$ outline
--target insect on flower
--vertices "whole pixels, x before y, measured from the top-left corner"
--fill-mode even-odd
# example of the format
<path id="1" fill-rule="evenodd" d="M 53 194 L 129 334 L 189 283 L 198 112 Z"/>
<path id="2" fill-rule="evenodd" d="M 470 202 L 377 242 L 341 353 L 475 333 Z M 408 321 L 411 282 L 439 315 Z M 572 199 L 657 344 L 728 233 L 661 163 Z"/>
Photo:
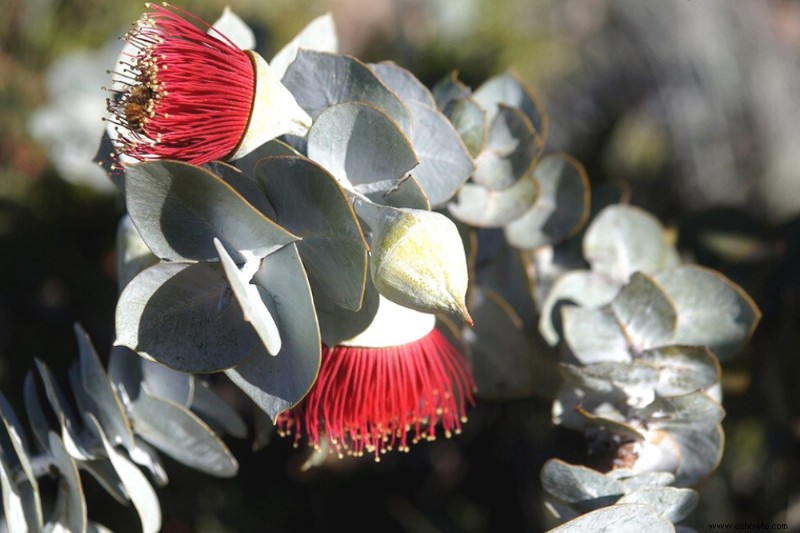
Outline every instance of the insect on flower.
<path id="1" fill-rule="evenodd" d="M 127 43 L 112 73 L 114 97 L 107 99 L 110 126 L 109 133 L 119 153 L 134 160 L 175 159 L 199 165 L 217 159 L 234 159 L 242 157 L 268 140 L 284 134 L 304 135 L 312 120 L 299 106 L 290 92 L 283 86 L 262 57 L 252 51 L 240 49 L 226 36 L 195 16 L 168 4 L 158 5 L 147 3 L 147 11 L 125 35 Z"/>

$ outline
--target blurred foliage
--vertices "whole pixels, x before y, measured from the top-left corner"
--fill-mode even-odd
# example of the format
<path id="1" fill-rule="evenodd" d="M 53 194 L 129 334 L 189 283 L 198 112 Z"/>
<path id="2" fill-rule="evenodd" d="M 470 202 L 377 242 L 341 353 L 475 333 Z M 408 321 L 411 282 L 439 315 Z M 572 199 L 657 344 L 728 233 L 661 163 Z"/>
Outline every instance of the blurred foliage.
<path id="1" fill-rule="evenodd" d="M 749 347 L 722 366 L 727 447 L 720 468 L 697 487 L 701 501 L 689 522 L 702 530 L 707 522 L 784 522 L 800 527 L 800 396 L 793 393 L 800 366 L 796 347 L 800 344 L 800 226 L 796 196 L 800 182 L 790 153 L 797 154 L 797 94 L 800 5 L 790 0 L 741 3 L 672 0 L 645 5 L 624 0 L 468 0 L 455 4 L 444 0 L 318 1 L 228 2 L 192 0 L 180 5 L 212 21 L 227 2 L 252 26 L 270 51 L 293 36 L 312 16 L 331 9 L 342 34 L 342 50 L 367 60 L 390 59 L 415 72 L 429 87 L 455 67 L 471 86 L 514 65 L 521 78 L 539 90 L 551 120 L 547 151 L 566 150 L 583 163 L 593 186 L 622 179 L 631 183 L 632 203 L 646 207 L 676 233 L 679 252 L 722 272 L 751 294 L 764 315 Z M 332 530 L 355 519 L 394 531 L 491 531 L 499 528 L 537 530 L 544 525 L 539 470 L 553 455 L 577 464 L 585 460 L 582 438 L 551 425 L 549 397 L 509 401 L 483 401 L 472 413 L 461 438 L 418 447 L 410 456 L 388 457 L 379 465 L 341 461 L 302 473 L 303 456 L 279 439 L 267 451 L 252 453 L 249 441 L 226 440 L 241 466 L 239 477 L 221 482 L 169 461 L 170 484 L 159 491 L 167 531 L 278 530 Z M 122 207 L 103 193 L 65 183 L 27 131 L 30 112 L 47 101 L 46 69 L 68 51 L 101 47 L 139 15 L 142 5 L 101 0 L 4 0 L 0 25 L 0 357 L 0 386 L 16 406 L 21 396 L 22 377 L 35 356 L 45 358 L 58 376 L 77 355 L 71 325 L 81 321 L 104 353 L 108 352 L 116 290 L 113 255 L 115 228 Z M 95 519 L 123 532 L 138 529 L 133 512 L 110 504 L 90 479 L 86 484 Z"/>

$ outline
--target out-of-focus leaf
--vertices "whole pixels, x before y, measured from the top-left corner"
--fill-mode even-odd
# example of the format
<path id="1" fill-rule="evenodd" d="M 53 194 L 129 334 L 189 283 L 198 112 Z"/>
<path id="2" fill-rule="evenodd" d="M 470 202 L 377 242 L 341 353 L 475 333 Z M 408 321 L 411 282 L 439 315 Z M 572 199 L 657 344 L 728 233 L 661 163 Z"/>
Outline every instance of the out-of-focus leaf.
<path id="1" fill-rule="evenodd" d="M 378 311 L 379 295 L 371 279 L 367 278 L 362 306 L 357 312 L 339 306 L 328 297 L 326 293 L 312 277 L 310 280 L 313 291 L 315 305 L 319 322 L 322 341 L 329 346 L 335 346 L 344 341 L 352 338 L 366 329 L 372 321 Z"/>
<path id="2" fill-rule="evenodd" d="M 699 390 L 707 392 L 720 381 L 720 369 L 719 362 L 705 346 L 666 346 L 646 351 L 640 354 L 639 360 L 651 364 L 659 370 L 659 382 L 655 389 L 657 394 L 664 397 L 685 394 Z"/>
<path id="3" fill-rule="evenodd" d="M 594 509 L 612 504 L 624 493 L 623 484 L 595 470 L 583 466 L 573 465 L 557 459 L 550 459 L 544 465 L 541 472 L 541 478 L 543 489 L 553 496 L 565 502 L 585 510 Z"/>
<path id="4" fill-rule="evenodd" d="M 10 507 L 5 507 L 14 515 L 15 495 L 19 498 L 26 524 L 29 524 L 31 530 L 35 531 L 42 527 L 43 521 L 38 483 L 31 464 L 23 427 L 5 396 L 0 392 L 0 411 L 5 435 L 8 439 L 8 443 L 1 437 L 3 449 L 1 464 L 3 476 L 3 497 L 4 507 L 8 500 Z M 16 479 L 12 480 L 8 476 L 12 469 L 19 471 Z M 6 490 L 5 483 L 11 484 Z"/>
<path id="5" fill-rule="evenodd" d="M 132 406 L 132 417 L 137 434 L 174 459 L 194 469 L 219 477 L 232 477 L 238 472 L 238 464 L 225 445 L 215 433 L 198 417 L 188 409 L 172 402 L 151 396 L 144 388 Z"/>
<path id="6" fill-rule="evenodd" d="M 68 452 L 66 447 L 57 434 L 51 431 L 48 435 L 48 447 L 52 456 L 53 464 L 59 473 L 58 484 L 58 489 L 55 506 L 45 529 L 55 526 L 60 526 L 66 531 L 82 531 L 86 528 L 87 520 L 87 510 L 82 485 L 77 467 L 75 462 Z"/>
<path id="7" fill-rule="evenodd" d="M 609 410 L 601 410 L 601 414 L 596 414 L 587 410 L 579 404 L 575 407 L 576 414 L 582 418 L 581 430 L 587 433 L 592 429 L 596 429 L 613 435 L 627 441 L 640 441 L 644 439 L 644 435 L 640 429 L 627 422 L 622 416 L 615 416 L 617 411 Z"/>
<path id="8" fill-rule="evenodd" d="M 641 419 L 647 421 L 648 427 L 664 429 L 670 431 L 675 428 L 708 428 L 720 423 L 724 417 L 725 412 L 721 405 L 704 393 L 700 392 L 694 392 L 678 396 L 657 398 L 652 403 L 637 411 L 636 416 Z"/>
<path id="9" fill-rule="evenodd" d="M 441 205 L 452 197 L 471 175 L 474 169 L 472 160 L 465 146 L 454 127 L 441 112 L 431 106 L 414 101 L 407 102 L 412 116 L 412 127 L 410 135 L 411 142 L 421 162 L 413 171 L 413 175 L 419 182 L 433 206 Z"/>
<path id="10" fill-rule="evenodd" d="M 631 358 L 626 337 L 621 329 L 613 312 L 608 307 L 598 308 L 568 306 L 561 307 L 561 320 L 565 341 L 575 359 L 585 365 L 603 362 L 629 362 Z"/>
<path id="11" fill-rule="evenodd" d="M 281 350 L 281 337 L 274 319 L 264 303 L 260 288 L 251 283 L 252 276 L 259 267 L 261 260 L 257 258 L 250 259 L 240 270 L 220 241 L 215 238 L 214 243 L 219 255 L 220 260 L 231 289 L 243 312 L 243 319 L 252 325 L 262 343 L 270 354 L 276 355 Z"/>
<path id="12" fill-rule="evenodd" d="M 668 487 L 642 487 L 626 494 L 617 503 L 623 504 L 634 503 L 652 505 L 661 516 L 673 523 L 683 520 L 696 507 L 699 497 L 695 490 L 682 488 Z"/>
<path id="13" fill-rule="evenodd" d="M 143 533 L 157 533 L 161 528 L 161 512 L 158 498 L 154 490 L 142 472 L 128 459 L 114 448 L 105 435 L 99 422 L 94 418 L 95 430 L 101 441 L 108 457 L 121 480 L 140 517 Z"/>
<path id="14" fill-rule="evenodd" d="M 76 459 L 94 458 L 86 443 L 78 431 L 79 421 L 75 413 L 46 364 L 36 358 L 35 362 L 44 386 L 46 395 L 53 412 L 60 425 L 61 438 L 58 442 L 62 442 L 69 454 Z"/>
<path id="15" fill-rule="evenodd" d="M 29 518 L 23 502 L 23 498 L 20 488 L 13 479 L 11 470 L 2 457 L 0 457 L 0 486 L 2 489 L 2 497 L 5 525 L 8 531 L 14 532 L 19 531 L 21 532 L 36 528 L 36 523 L 29 525 Z"/>
<path id="16" fill-rule="evenodd" d="M 485 145 L 475 160 L 476 168 L 472 178 L 474 182 L 494 190 L 506 189 L 514 184 L 531 170 L 534 160 L 543 147 L 541 141 L 526 115 L 518 109 L 501 105 L 499 111 L 491 120 Z"/>
<path id="17" fill-rule="evenodd" d="M 361 306 L 367 274 L 368 260 L 367 245 L 354 211 L 341 187 L 332 176 L 316 163 L 305 158 L 293 157 L 263 159 L 256 168 L 256 176 L 272 200 L 280 224 L 303 238 L 296 245 L 309 275 L 318 280 L 328 296 L 339 305 L 356 310 Z"/>
<path id="18" fill-rule="evenodd" d="M 196 383 L 190 409 L 213 427 L 220 427 L 225 433 L 238 438 L 245 438 L 247 434 L 247 426 L 237 411 L 213 391 L 205 380 L 195 378 Z"/>
<path id="19" fill-rule="evenodd" d="M 670 342 L 674 337 L 677 325 L 677 311 L 672 301 L 652 278 L 640 272 L 636 272 L 630 277 L 630 281 L 623 287 L 611 303 L 611 307 L 630 343 L 639 350 L 644 350 L 664 345 Z"/>
<path id="20" fill-rule="evenodd" d="M 149 393 L 153 396 L 172 401 L 186 407 L 192 402 L 195 390 L 195 380 L 192 374 L 178 371 L 159 363 L 147 360 L 130 351 L 142 369 L 136 374 L 140 374 L 140 382 L 147 386 Z"/>
<path id="21" fill-rule="evenodd" d="M 550 345 L 557 344 L 562 335 L 561 316 L 561 308 L 566 305 L 578 305 L 584 307 L 598 307 L 609 303 L 618 292 L 620 285 L 607 277 L 587 270 L 572 270 L 559 277 L 550 290 L 541 307 L 541 313 L 539 321 L 539 331 Z"/>
<path id="22" fill-rule="evenodd" d="M 612 205 L 602 210 L 590 224 L 584 237 L 583 246 L 584 255 L 594 271 L 624 283 L 635 272 L 653 273 L 676 264 L 677 258 L 674 247 L 667 242 L 663 227 L 657 219 L 648 213 L 638 208 L 625 205 Z"/>
<path id="23" fill-rule="evenodd" d="M 327 13 L 312 20 L 308 25 L 276 54 L 269 63 L 278 79 L 282 78 L 288 67 L 294 60 L 300 49 L 321 51 L 334 53 L 338 52 L 338 39 L 334 21 L 331 13 Z"/>
<path id="24" fill-rule="evenodd" d="M 480 185 L 469 183 L 462 187 L 455 200 L 448 205 L 449 212 L 458 219 L 473 226 L 482 227 L 501 227 L 523 215 L 534 203 L 538 195 L 538 183 L 532 175 L 528 174 L 508 188 L 501 190 L 492 190 Z"/>
<path id="25" fill-rule="evenodd" d="M 346 102 L 328 107 L 317 117 L 308 134 L 308 156 L 332 174 L 343 187 L 352 189 L 352 186 L 386 180 L 398 180 L 419 163 L 410 141 L 389 116 L 377 107 L 364 102 Z"/>
<path id="26" fill-rule="evenodd" d="M 410 102 L 417 102 L 430 107 L 435 107 L 436 103 L 430 91 L 409 71 L 390 61 L 384 61 L 380 63 L 368 65 L 383 82 L 386 86 L 397 94 L 407 104 Z"/>
<path id="27" fill-rule="evenodd" d="M 675 476 L 668 472 L 653 472 L 637 473 L 630 469 L 624 469 L 623 468 L 610 470 L 607 475 L 622 482 L 625 488 L 627 493 L 642 487 L 651 487 L 670 486 L 675 480 Z"/>
<path id="28" fill-rule="evenodd" d="M 282 81 L 295 97 L 299 105 L 315 120 L 327 108 L 335 104 L 346 102 L 367 102 L 380 109 L 398 123 L 403 131 L 407 131 L 411 123 L 409 111 L 398 97 L 363 63 L 349 56 L 305 50 L 300 50 L 297 54 L 295 61 L 288 67 Z"/>
<path id="29" fill-rule="evenodd" d="M 279 413 L 299 403 L 316 380 L 321 360 L 321 340 L 310 286 L 295 246 L 287 246 L 266 258 L 253 280 L 267 291 L 270 297 L 266 302 L 277 319 L 283 338 L 283 347 L 281 353 L 274 357 L 267 356 L 263 350 L 256 349 L 236 367 L 226 371 L 229 378 L 249 396 L 274 420 Z"/>
<path id="30" fill-rule="evenodd" d="M 741 349 L 753 333 L 761 315 L 755 303 L 740 287 L 720 273 L 697 266 L 683 266 L 658 273 L 654 278 L 674 302 L 678 312 L 678 320 L 675 343 L 706 345 L 723 361 L 728 359 Z"/>
<path id="31" fill-rule="evenodd" d="M 155 448 L 146 442 L 140 436 L 135 436 L 135 447 L 129 454 L 131 459 L 137 464 L 147 469 L 150 473 L 157 486 L 162 487 L 168 485 L 168 477 L 161 461 L 159 454 Z"/>
<path id="32" fill-rule="evenodd" d="M 590 531 L 594 533 L 640 533 L 644 531 L 651 533 L 674 533 L 674 528 L 670 522 L 658 514 L 657 510 L 651 505 L 630 503 L 622 505 L 615 505 L 595 510 L 580 516 L 550 531 L 549 533 L 584 533 Z"/>
<path id="33" fill-rule="evenodd" d="M 471 89 L 460 81 L 457 76 L 457 72 L 453 71 L 447 76 L 435 84 L 432 91 L 436 105 L 440 110 L 445 111 L 448 106 L 456 99 L 465 98 L 471 96 Z"/>
<path id="34" fill-rule="evenodd" d="M 473 291 L 469 311 L 474 321 L 474 327 L 463 331 L 463 340 L 468 343 L 471 356 L 470 360 L 479 393 L 482 397 L 497 398 L 516 398 L 530 395 L 535 385 L 532 351 L 532 347 L 522 328 L 522 322 L 508 303 L 495 293 L 476 287 Z"/>
<path id="35" fill-rule="evenodd" d="M 294 241 L 295 237 L 266 217 L 223 180 L 205 169 L 180 162 L 167 160 L 143 162 L 127 167 L 126 182 L 126 202 L 128 211 L 139 233 L 156 256 L 166 260 L 216 261 L 218 256 L 212 240 L 217 237 L 233 255 L 235 261 L 241 262 L 255 255 L 262 256 L 279 247 Z"/>
<path id="36" fill-rule="evenodd" d="M 453 125 L 463 142 L 472 157 L 477 157 L 484 147 L 487 140 L 488 132 L 488 124 L 485 110 L 471 98 L 467 97 L 462 97 L 452 101 L 442 110 Z"/>
<path id="37" fill-rule="evenodd" d="M 564 154 L 554 154 L 542 158 L 532 172 L 539 183 L 539 196 L 531 208 L 519 218 L 509 223 L 505 228 L 505 235 L 510 244 L 518 248 L 535 248 L 550 244 L 556 244 L 573 235 L 584 224 L 589 212 L 589 182 L 582 165 L 572 158 Z"/>
<path id="38" fill-rule="evenodd" d="M 547 135 L 547 118 L 532 91 L 522 83 L 513 72 L 508 71 L 484 82 L 475 92 L 473 98 L 488 112 L 490 120 L 498 113 L 499 107 L 503 105 L 520 109 L 528 118 L 536 131 L 543 139 Z"/>
<path id="39" fill-rule="evenodd" d="M 87 407 L 96 417 L 114 444 L 121 444 L 127 449 L 131 449 L 133 445 L 133 434 L 122 405 L 111 385 L 97 353 L 89 337 L 80 325 L 75 324 L 75 331 L 79 348 L 79 360 L 80 384 L 87 394 L 92 404 Z"/>
<path id="40" fill-rule="evenodd" d="M 487 260 L 482 260 L 480 265 L 475 265 L 472 281 L 496 293 L 511 305 L 522 321 L 524 328 L 532 328 L 536 321 L 538 314 L 533 297 L 533 288 L 528 273 L 528 266 L 517 249 L 507 246 L 503 246 Z"/>
<path id="41" fill-rule="evenodd" d="M 658 370 L 651 365 L 637 360 L 632 362 L 612 362 L 598 363 L 574 368 L 574 372 L 579 372 L 583 377 L 606 381 L 624 393 L 626 405 L 631 407 L 649 405 L 654 399 L 654 388 L 659 378 Z"/>
<path id="42" fill-rule="evenodd" d="M 207 264 L 160 263 L 144 271 L 129 284 L 120 296 L 117 307 L 116 324 L 117 338 L 115 344 L 126 346 L 169 367 L 186 372 L 212 372 L 232 367 L 246 357 L 255 346 L 260 343 L 251 325 L 243 321 L 241 308 L 233 298 L 220 310 L 220 303 L 229 288 L 221 267 Z"/>
<path id="43" fill-rule="evenodd" d="M 130 217 L 126 213 L 121 219 L 117 229 L 116 242 L 116 260 L 118 291 L 121 292 L 128 283 L 141 271 L 158 262 L 158 258 L 153 254 L 139 234 Z"/>
<path id="44" fill-rule="evenodd" d="M 35 443 L 40 452 L 45 452 L 49 450 L 49 441 L 48 434 L 50 428 L 40 402 L 33 372 L 29 371 L 26 375 L 23 387 L 25 408 L 28 421 L 33 433 Z"/>
<path id="45" fill-rule="evenodd" d="M 98 458 L 97 460 L 81 461 L 78 469 L 86 471 L 98 482 L 103 489 L 122 505 L 127 505 L 129 500 L 127 492 L 109 459 L 105 458 Z M 88 412 L 87 419 L 92 415 Z"/>
<path id="46" fill-rule="evenodd" d="M 694 485 L 707 476 L 717 468 L 722 457 L 724 436 L 721 426 L 700 429 L 687 427 L 682 428 L 676 427 L 671 427 L 668 432 L 677 442 L 680 449 L 680 462 L 676 473 L 676 485 L 683 487 Z"/>
<path id="47" fill-rule="evenodd" d="M 255 36 L 253 32 L 243 20 L 231 10 L 230 6 L 226 6 L 220 18 L 216 20 L 212 26 L 216 31 L 209 30 L 209 34 L 220 39 L 220 33 L 242 50 L 251 50 L 255 48 L 256 42 Z"/>

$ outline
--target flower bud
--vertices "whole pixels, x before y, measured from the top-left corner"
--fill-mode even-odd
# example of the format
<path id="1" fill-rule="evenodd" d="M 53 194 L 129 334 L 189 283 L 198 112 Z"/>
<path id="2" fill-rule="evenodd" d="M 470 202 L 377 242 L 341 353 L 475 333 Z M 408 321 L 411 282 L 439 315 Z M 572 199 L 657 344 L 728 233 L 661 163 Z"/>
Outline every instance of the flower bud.
<path id="1" fill-rule="evenodd" d="M 451 220 L 441 214 L 422 210 L 381 206 L 362 198 L 356 198 L 354 205 L 356 212 L 371 228 L 370 273 L 377 290 L 388 299 L 400 305 L 419 311 L 429 313 L 443 312 L 459 317 L 467 323 L 473 324 L 464 301 L 468 283 L 467 263 L 460 235 Z"/>

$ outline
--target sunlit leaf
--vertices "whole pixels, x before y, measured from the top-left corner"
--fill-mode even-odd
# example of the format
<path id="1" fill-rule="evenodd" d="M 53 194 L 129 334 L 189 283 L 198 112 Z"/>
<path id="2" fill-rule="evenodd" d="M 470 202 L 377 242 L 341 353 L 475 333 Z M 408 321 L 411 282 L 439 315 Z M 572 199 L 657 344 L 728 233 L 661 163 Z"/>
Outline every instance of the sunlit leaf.
<path id="1" fill-rule="evenodd" d="M 432 107 L 436 106 L 433 96 L 429 90 L 409 71 L 390 61 L 384 61 L 376 64 L 370 64 L 369 66 L 378 77 L 407 104 L 410 102 L 417 102 Z"/>
<path id="2" fill-rule="evenodd" d="M 129 213 L 139 233 L 155 255 L 166 260 L 216 261 L 218 257 L 212 239 L 218 238 L 232 254 L 235 261 L 240 262 L 254 255 L 263 255 L 296 239 L 249 203 L 226 182 L 205 169 L 175 161 L 150 161 L 127 166 L 126 183 L 126 202 Z"/>
<path id="3" fill-rule="evenodd" d="M 479 227 L 501 227 L 523 215 L 534 203 L 538 195 L 538 184 L 531 174 L 525 176 L 508 188 L 501 190 L 492 190 L 480 185 L 469 183 L 462 187 L 455 199 L 448 206 L 450 213 L 455 217 L 465 223 Z"/>
<path id="4" fill-rule="evenodd" d="M 501 105 L 497 114 L 491 119 L 485 144 L 475 160 L 476 168 L 472 178 L 474 182 L 494 190 L 500 190 L 510 187 L 530 171 L 536 157 L 543 146 L 528 118 L 521 110 Z"/>
<path id="5" fill-rule="evenodd" d="M 573 465 L 557 459 L 550 459 L 544 465 L 541 472 L 541 479 L 544 490 L 563 501 L 585 510 L 596 509 L 613 503 L 625 492 L 621 483 L 595 470 L 583 466 Z"/>
<path id="6" fill-rule="evenodd" d="M 367 274 L 367 244 L 353 210 L 344 192 L 331 175 L 316 163 L 305 158 L 293 157 L 263 159 L 256 168 L 256 176 L 269 195 L 276 210 L 278 223 L 303 238 L 296 245 L 309 275 L 319 281 L 321 287 L 334 302 L 346 308 L 358 309 L 361 305 Z"/>
<path id="7" fill-rule="evenodd" d="M 621 504 L 634 503 L 652 505 L 662 517 L 674 523 L 683 520 L 696 507 L 699 497 L 696 490 L 671 487 L 641 487 L 624 495 L 617 503 Z"/>
<path id="8" fill-rule="evenodd" d="M 674 338 L 678 320 L 677 311 L 673 302 L 652 278 L 644 274 L 637 272 L 632 275 L 629 282 L 620 291 L 611 303 L 611 307 L 626 335 L 632 345 L 639 350 L 643 350 L 667 344 Z"/>
<path id="9" fill-rule="evenodd" d="M 659 382 L 656 387 L 656 393 L 660 396 L 675 396 L 699 390 L 708 392 L 711 388 L 718 384 L 720 379 L 720 369 L 719 362 L 707 348 L 700 346 L 667 346 L 645 351 L 639 355 L 639 360 L 651 364 L 659 370 Z"/>
<path id="10" fill-rule="evenodd" d="M 550 531 L 549 533 L 584 533 L 590 531 L 594 533 L 640 533 L 644 531 L 651 533 L 673 533 L 674 529 L 671 523 L 659 515 L 657 510 L 651 505 L 631 503 L 607 507 L 584 514 Z"/>
<path id="11" fill-rule="evenodd" d="M 531 208 L 519 218 L 506 225 L 505 234 L 509 243 L 518 248 L 535 248 L 550 244 L 556 244 L 573 235 L 585 223 L 589 210 L 589 182 L 582 165 L 572 158 L 563 154 L 556 154 L 543 157 L 532 171 L 539 184 L 539 196 Z"/>
<path id="12" fill-rule="evenodd" d="M 3 450 L 2 457 L 3 483 L 10 483 L 9 488 L 3 487 L 3 496 L 4 506 L 7 501 L 10 507 L 5 507 L 13 514 L 17 513 L 11 509 L 16 506 L 15 497 L 19 497 L 19 501 L 26 524 L 30 525 L 32 530 L 36 530 L 42 526 L 43 520 L 38 482 L 32 468 L 28 448 L 23 427 L 10 404 L 4 395 L 0 392 L 0 414 L 2 418 L 4 434 L 1 439 Z M 14 480 L 7 478 L 9 473 L 13 476 L 14 469 L 18 474 Z"/>
<path id="13" fill-rule="evenodd" d="M 484 82 L 475 92 L 473 98 L 488 112 L 490 120 L 494 118 L 501 105 L 520 109 L 528 118 L 536 131 L 542 138 L 546 137 L 547 131 L 547 118 L 532 91 L 521 82 L 514 72 L 508 71 Z"/>
<path id="14" fill-rule="evenodd" d="M 338 40 L 334 21 L 330 12 L 316 18 L 303 28 L 303 30 L 281 49 L 270 61 L 270 65 L 278 78 L 282 78 L 288 67 L 294 60 L 300 49 L 321 51 L 334 53 L 338 52 Z"/>
<path id="15" fill-rule="evenodd" d="M 204 380 L 195 377 L 195 386 L 190 409 L 212 427 L 218 428 L 225 433 L 238 438 L 245 438 L 247 434 L 247 426 L 239 413 L 230 405 L 212 390 L 211 386 Z"/>
<path id="16" fill-rule="evenodd" d="M 607 307 L 600 308 L 582 307 L 568 305 L 561 308 L 561 323 L 563 328 L 564 338 L 573 356 L 582 364 L 590 364 L 602 362 L 629 362 L 631 358 L 627 340 L 613 312 Z"/>
<path id="17" fill-rule="evenodd" d="M 46 528 L 53 524 L 63 527 L 67 531 L 83 531 L 87 523 L 87 510 L 81 481 L 75 461 L 68 452 L 66 447 L 57 434 L 51 431 L 48 435 L 48 447 L 52 455 L 53 464 L 58 473 L 58 488 L 55 505 Z"/>
<path id="18" fill-rule="evenodd" d="M 142 272 L 128 285 L 119 298 L 116 319 L 117 344 L 125 346 L 175 369 L 187 372 L 212 372 L 233 366 L 245 358 L 260 341 L 252 327 L 242 319 L 242 311 L 235 299 L 223 300 L 229 286 L 221 267 L 207 264 L 160 263 Z M 228 302 L 221 310 L 219 302 Z"/>

